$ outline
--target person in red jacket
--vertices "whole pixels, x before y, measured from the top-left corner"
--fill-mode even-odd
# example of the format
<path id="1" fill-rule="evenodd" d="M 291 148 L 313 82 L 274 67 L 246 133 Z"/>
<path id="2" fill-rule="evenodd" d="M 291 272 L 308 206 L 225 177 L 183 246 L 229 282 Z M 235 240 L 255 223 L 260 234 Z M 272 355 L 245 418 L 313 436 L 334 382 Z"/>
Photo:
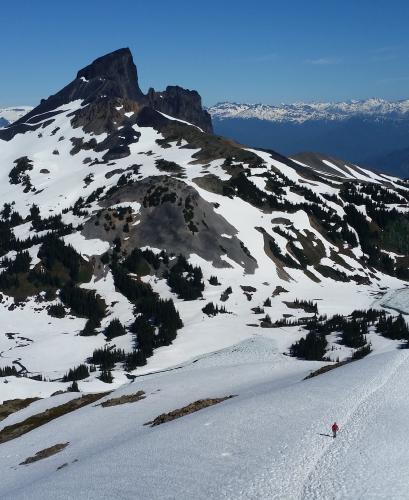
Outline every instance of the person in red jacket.
<path id="1" fill-rule="evenodd" d="M 339 428 L 336 422 L 334 422 L 332 426 L 333 439 L 334 438 L 336 438 L 337 432 L 339 429 Z"/>

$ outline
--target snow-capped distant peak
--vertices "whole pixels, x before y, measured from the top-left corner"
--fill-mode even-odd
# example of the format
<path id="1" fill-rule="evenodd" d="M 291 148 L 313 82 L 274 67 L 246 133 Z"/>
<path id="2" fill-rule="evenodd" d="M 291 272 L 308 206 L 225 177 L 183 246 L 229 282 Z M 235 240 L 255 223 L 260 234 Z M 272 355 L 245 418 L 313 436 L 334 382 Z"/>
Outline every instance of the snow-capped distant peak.
<path id="1" fill-rule="evenodd" d="M 388 101 L 377 98 L 371 98 L 366 100 L 353 100 L 342 102 L 314 102 L 310 103 L 298 102 L 290 104 L 281 104 L 277 105 L 238 103 L 222 102 L 210 107 L 208 110 L 212 117 L 218 119 L 229 119 L 233 118 L 250 119 L 257 119 L 269 121 L 280 122 L 288 121 L 302 123 L 306 121 L 317 120 L 343 120 L 355 116 L 360 116 L 392 118 L 397 118 L 409 115 L 409 100 L 393 101 Z"/>
<path id="2" fill-rule="evenodd" d="M 31 106 L 16 106 L 14 107 L 0 108 L 0 127 L 5 126 L 16 121 L 25 115 L 34 108 Z"/>

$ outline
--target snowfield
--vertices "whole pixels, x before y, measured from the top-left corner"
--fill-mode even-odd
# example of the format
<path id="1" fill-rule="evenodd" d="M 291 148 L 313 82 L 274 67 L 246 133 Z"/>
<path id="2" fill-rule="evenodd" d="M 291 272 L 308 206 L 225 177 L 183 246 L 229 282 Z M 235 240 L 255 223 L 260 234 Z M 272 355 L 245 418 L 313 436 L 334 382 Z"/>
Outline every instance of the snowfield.
<path id="1" fill-rule="evenodd" d="M 402 320 L 409 321 L 408 242 L 400 236 L 407 226 L 409 184 L 398 178 L 382 175 L 336 160 L 293 161 L 273 152 L 253 150 L 211 134 L 198 94 L 178 88 L 177 98 L 198 104 L 191 114 L 203 128 L 152 108 L 143 94 L 136 92 L 137 75 L 129 49 L 120 49 L 93 62 L 70 84 L 16 124 L 0 132 L 0 499 L 253 500 L 409 498 L 407 430 L 409 371 L 408 333 Z M 297 105 L 287 109 L 300 121 L 303 113 L 345 116 L 358 112 L 393 112 L 384 101 Z M 281 120 L 283 109 L 219 105 L 222 112 Z M 179 417 L 156 426 L 157 417 L 176 411 Z M 336 419 L 341 429 L 335 441 L 328 432 Z M 298 352 L 309 327 L 311 347 Z M 409 100 L 396 104 L 400 114 L 408 113 Z M 402 318 L 394 320 L 368 309 L 374 308 Z M 170 95 L 163 93 L 170 110 L 174 103 Z M 359 309 L 358 321 L 349 316 Z"/>
<path id="2" fill-rule="evenodd" d="M 409 288 L 406 287 L 401 289 L 389 291 L 383 298 L 383 299 L 379 301 L 384 308 L 391 309 L 404 314 L 407 315 L 409 314 Z"/>
<path id="3" fill-rule="evenodd" d="M 91 405 L 64 416 L 15 440 L 2 444 L 0 497 L 6 499 L 110 498 L 189 499 L 240 499 L 405 498 L 409 487 L 409 479 L 405 473 L 408 454 L 406 443 L 407 426 L 409 369 L 408 351 L 397 349 L 393 341 L 385 351 L 308 380 L 301 380 L 312 370 L 320 366 L 318 362 L 302 362 L 282 355 L 275 340 L 256 336 L 232 348 L 206 356 L 177 370 L 143 376 L 110 394 L 106 399 L 143 390 L 147 398 L 137 402 L 109 408 Z M 201 398 L 231 395 L 237 395 L 230 400 L 154 428 L 142 425 L 160 414 L 183 406 Z M 18 464 L 38 451 L 55 444 L 70 442 L 61 453 L 24 467 Z M 341 429 L 336 440 L 329 436 L 330 426 L 335 419 Z M 33 403 L 37 412 L 50 405 L 49 400 Z M 18 420 L 18 413 L 5 420 L 3 426 Z M 21 419 L 27 415 L 28 410 L 23 410 Z"/>
<path id="4" fill-rule="evenodd" d="M 247 274 L 241 265 L 224 256 L 230 267 L 218 268 L 195 254 L 190 255 L 190 263 L 201 266 L 206 284 L 212 275 L 218 275 L 220 286 L 206 286 L 202 300 L 189 302 L 178 299 L 169 289 L 165 281 L 152 276 L 146 280 L 162 297 L 173 299 L 185 325 L 172 345 L 158 348 L 145 366 L 137 369 L 138 374 L 167 369 L 252 338 L 262 315 L 253 314 L 252 308 L 262 305 L 268 296 L 273 305 L 264 309 L 274 322 L 289 313 L 295 319 L 307 316 L 302 309 L 289 309 L 284 303 L 300 298 L 317 302 L 320 314 L 350 314 L 353 310 L 371 307 L 375 297 L 386 287 L 393 293 L 403 287 L 401 281 L 372 270 L 372 275 L 378 277 L 369 285 L 360 287 L 352 283 L 335 282 L 320 275 L 320 283 L 313 282 L 302 270 L 287 269 L 288 279 L 284 279 L 266 253 L 260 228 L 271 234 L 272 220 L 285 219 L 297 231 L 309 237 L 313 236 L 325 249 L 326 256 L 321 259 L 321 264 L 341 270 L 345 270 L 330 259 L 331 253 L 339 251 L 312 225 L 305 211 L 264 213 L 240 198 L 229 198 L 197 186 L 197 179 L 209 173 L 227 181 L 230 177 L 222 167 L 223 160 L 212 160 L 206 167 L 193 161 L 197 149 L 189 149 L 173 142 L 165 150 L 156 141 L 163 136 L 151 127 L 132 126 L 140 135 L 139 141 L 130 145 L 131 155 L 106 164 L 83 165 L 90 153 L 85 150 L 73 155 L 71 137 L 89 140 L 95 137 L 71 126 L 69 116 L 83 106 L 79 100 L 60 107 L 53 124 L 45 126 L 41 133 L 32 131 L 16 135 L 10 142 L 0 142 L 2 158 L 10 166 L 21 150 L 35 162 L 30 178 L 37 191 L 23 194 L 21 184 L 9 185 L 7 168 L 2 171 L 0 192 L 3 202 L 14 203 L 13 208 L 25 217 L 33 203 L 38 204 L 43 218 L 65 210 L 63 221 L 77 226 L 85 220 L 69 211 L 79 196 L 86 197 L 99 188 L 109 189 L 114 186 L 133 158 L 141 165 L 137 175 L 138 180 L 151 176 L 164 175 L 155 165 L 158 158 L 177 163 L 184 169 L 184 182 L 195 189 L 203 199 L 216 206 L 215 211 L 229 222 L 257 262 L 254 274 Z M 83 337 L 78 335 L 85 324 L 85 319 L 71 316 L 61 319 L 49 317 L 45 308 L 30 300 L 11 311 L 13 299 L 4 296 L 0 306 L 3 334 L 0 338 L 0 367 L 11 365 L 15 360 L 32 374 L 42 374 L 48 382 L 31 385 L 24 379 L 15 379 L 8 390 L 0 390 L 0 401 L 9 399 L 13 393 L 41 396 L 55 392 L 55 383 L 61 388 L 61 382 L 49 382 L 61 377 L 71 368 L 84 362 L 95 349 L 105 346 L 104 336 Z M 112 319 L 117 318 L 128 327 L 134 318 L 133 305 L 115 289 L 111 272 L 107 270 L 101 275 L 95 276 L 81 287 L 95 290 L 107 302 L 108 310 L 100 328 L 105 328 Z M 293 182 L 302 184 L 304 180 L 297 170 L 264 152 L 248 149 L 264 160 L 264 165 L 249 172 L 248 178 L 260 189 L 265 190 L 265 180 L 259 176 L 276 169 Z M 109 243 L 98 239 L 87 239 L 79 230 L 63 238 L 88 261 L 109 249 Z M 229 285 L 234 290 L 225 305 L 229 314 L 209 318 L 201 310 L 208 301 L 220 302 L 220 295 Z M 363 252 L 357 246 L 344 260 L 355 274 L 367 277 L 368 271 L 359 260 Z M 81 389 L 88 392 L 105 387 L 94 373 L 89 380 L 79 383 Z M 311 184 L 318 195 L 335 193 L 333 186 L 317 179 Z M 305 335 L 305 331 L 296 326 L 281 348 L 285 353 L 294 341 Z M 131 334 L 112 340 L 108 345 L 128 350 L 132 347 Z M 30 232 L 31 223 L 26 222 L 14 228 L 16 238 L 25 239 Z M 141 208 L 138 202 L 114 203 L 113 208 L 129 206 L 136 216 Z M 303 197 L 286 189 L 285 199 L 293 203 L 303 202 Z M 386 179 L 363 169 L 362 177 L 377 183 Z M 278 234 L 273 235 L 283 254 L 287 253 L 287 240 Z M 337 352 L 328 354 L 333 359 L 343 359 L 352 352 L 336 348 Z M 28 250 L 33 259 L 32 266 L 38 262 L 38 244 Z M 289 292 L 270 298 L 276 286 L 281 286 Z M 243 292 L 242 286 L 254 287 L 250 301 Z M 114 381 L 114 387 L 126 379 L 120 369 Z M 102 207 L 94 200 L 91 213 L 95 213 Z M 322 198 L 328 205 L 341 210 L 338 205 Z M 271 329 L 271 337 L 279 335 L 280 329 Z M 100 162 L 104 152 L 92 153 Z M 92 176 L 92 183 L 84 183 L 85 175 Z M 107 135 L 101 134 L 95 138 L 100 143 Z M 356 179 L 357 172 L 351 171 L 351 179 Z M 388 177 L 388 182 L 395 182 L 396 178 Z M 15 253 L 11 252 L 5 257 L 13 257 Z M 59 155 L 53 154 L 57 147 Z"/>

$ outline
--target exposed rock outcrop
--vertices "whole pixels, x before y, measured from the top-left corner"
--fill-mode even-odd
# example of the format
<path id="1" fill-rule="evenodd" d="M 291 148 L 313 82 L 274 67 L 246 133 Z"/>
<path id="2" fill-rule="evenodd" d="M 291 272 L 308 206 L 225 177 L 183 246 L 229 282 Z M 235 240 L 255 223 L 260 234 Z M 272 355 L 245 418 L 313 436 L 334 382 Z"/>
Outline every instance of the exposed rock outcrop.
<path id="1" fill-rule="evenodd" d="M 198 126 L 206 132 L 211 133 L 213 132 L 211 117 L 209 113 L 202 108 L 201 98 L 197 91 L 184 89 L 178 86 L 168 86 L 165 91 L 158 92 L 151 88 L 148 92 L 147 96 L 149 106 L 163 113 L 189 122 Z"/>
<path id="2" fill-rule="evenodd" d="M 216 268 L 231 267 L 224 257 L 226 256 L 244 268 L 246 273 L 254 273 L 257 263 L 253 257 L 247 253 L 237 235 L 237 230 L 221 215 L 216 212 L 213 205 L 202 198 L 196 190 L 181 180 L 166 176 L 154 176 L 116 189 L 113 194 L 101 202 L 101 206 L 107 206 L 106 212 L 102 211 L 85 223 L 83 233 L 86 238 L 95 238 L 111 242 L 120 238 L 122 242 L 122 249 L 129 251 L 134 248 L 148 246 L 156 248 L 166 248 L 170 253 L 179 254 L 184 252 L 187 247 L 193 253 L 212 263 Z M 124 221 L 117 221 L 109 207 L 116 203 L 135 202 L 141 203 L 137 225 L 130 224 L 129 232 L 123 233 Z M 106 221 L 113 217 L 114 222 L 109 229 Z"/>
<path id="3" fill-rule="evenodd" d="M 188 90 L 178 86 L 170 86 L 163 92 L 156 92 L 151 88 L 146 96 L 139 87 L 137 69 L 134 63 L 132 55 L 128 48 L 122 48 L 97 59 L 78 72 L 74 80 L 57 93 L 43 100 L 37 107 L 5 129 L 0 130 L 0 139 L 9 140 L 19 133 L 23 133 L 29 130 L 34 130 L 43 124 L 45 119 L 51 119 L 59 113 L 56 109 L 75 100 L 81 100 L 83 105 L 89 105 L 73 113 L 72 125 L 83 127 L 85 131 L 99 134 L 103 132 L 112 133 L 114 124 L 120 125 L 114 118 L 123 102 L 128 110 L 132 110 L 137 114 L 146 107 L 158 110 L 173 117 L 187 121 L 202 128 L 206 132 L 212 132 L 211 116 L 202 108 L 201 97 L 196 91 Z"/>

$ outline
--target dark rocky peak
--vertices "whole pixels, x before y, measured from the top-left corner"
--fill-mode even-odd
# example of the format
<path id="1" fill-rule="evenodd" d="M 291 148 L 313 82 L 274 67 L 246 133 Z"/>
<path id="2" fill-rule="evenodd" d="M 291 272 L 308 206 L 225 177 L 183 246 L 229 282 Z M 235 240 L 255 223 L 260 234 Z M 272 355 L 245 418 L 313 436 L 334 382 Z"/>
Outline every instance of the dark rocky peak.
<path id="1" fill-rule="evenodd" d="M 213 131 L 210 113 L 203 109 L 200 95 L 196 90 L 188 90 L 178 86 L 168 86 L 165 91 L 159 92 L 154 90 L 153 88 L 149 89 L 147 96 L 149 106 L 161 112 L 169 115 L 189 122 L 198 126 L 206 132 L 212 133 Z"/>
<path id="2" fill-rule="evenodd" d="M 0 139 L 9 140 L 19 133 L 23 133 L 52 123 L 53 117 L 62 111 L 56 111 L 57 108 L 76 100 L 80 100 L 87 106 L 73 113 L 72 118 L 73 127 L 80 126 L 88 132 L 99 134 L 103 132 L 111 133 L 123 120 L 125 111 L 135 111 L 135 116 L 145 107 L 152 108 L 176 118 L 182 119 L 200 127 L 206 132 L 212 132 L 211 116 L 202 108 L 200 95 L 195 91 L 187 90 L 177 86 L 168 86 L 164 92 L 157 92 L 150 88 L 146 97 L 139 88 L 137 70 L 133 61 L 132 54 L 128 48 L 122 48 L 98 58 L 89 65 L 79 71 L 75 79 L 60 91 L 44 100 L 29 113 L 5 129 L 0 130 Z M 123 110 L 118 114 L 116 110 L 122 106 Z M 147 126 L 155 126 L 155 123 L 147 124 Z"/>
<path id="3" fill-rule="evenodd" d="M 144 97 L 138 83 L 137 69 L 133 61 L 132 54 L 128 48 L 123 48 L 99 58 L 94 61 L 89 65 L 78 72 L 76 80 L 86 84 L 86 86 L 81 85 L 85 90 L 91 83 L 92 87 L 92 93 L 85 91 L 89 95 L 85 98 L 92 99 L 103 95 L 109 98 L 119 97 L 135 101 L 141 101 Z"/>
<path id="4" fill-rule="evenodd" d="M 44 114 L 72 101 L 80 99 L 86 104 L 97 101 L 102 97 L 110 99 L 119 98 L 123 98 L 133 100 L 142 100 L 144 96 L 139 87 L 136 67 L 133 61 L 131 52 L 128 48 L 123 48 L 99 58 L 78 72 L 76 79 L 61 90 L 47 99 L 41 101 L 40 105 L 35 108 L 29 113 L 15 123 L 15 125 L 22 123 L 33 123 Z"/>

